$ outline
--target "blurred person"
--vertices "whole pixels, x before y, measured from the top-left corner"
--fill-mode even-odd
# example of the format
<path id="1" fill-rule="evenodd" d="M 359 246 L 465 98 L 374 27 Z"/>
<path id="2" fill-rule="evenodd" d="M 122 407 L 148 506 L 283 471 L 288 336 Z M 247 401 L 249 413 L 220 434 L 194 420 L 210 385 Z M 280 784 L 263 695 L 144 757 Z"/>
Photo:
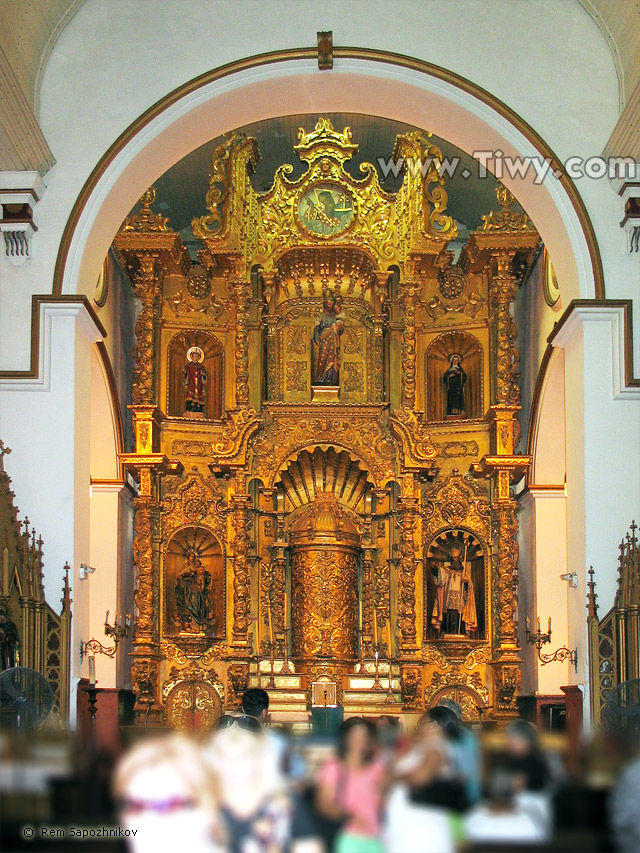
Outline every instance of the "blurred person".
<path id="1" fill-rule="evenodd" d="M 506 769 L 513 775 L 517 801 L 519 805 L 528 810 L 545 829 L 545 832 L 550 833 L 552 826 L 552 806 L 550 790 L 551 780 L 548 763 L 538 743 L 538 732 L 534 725 L 519 718 L 505 727 L 507 742 Z"/>
<path id="2" fill-rule="evenodd" d="M 276 772 L 281 772 L 285 769 L 288 745 L 287 740 L 279 730 L 270 727 L 269 704 L 269 696 L 266 690 L 259 688 L 249 688 L 243 692 L 241 712 L 246 715 L 257 719 L 264 728 L 264 733 L 272 754 L 272 758 Z"/>
<path id="3" fill-rule="evenodd" d="M 323 848 L 318 836 L 315 821 L 301 799 L 288 791 L 284 777 L 273 764 L 273 753 L 267 734 L 255 717 L 241 713 L 224 715 L 219 719 L 216 730 L 205 748 L 205 758 L 218 779 L 220 819 L 225 850 L 234 853 L 322 853 Z"/>
<path id="4" fill-rule="evenodd" d="M 387 765 L 394 759 L 397 749 L 403 738 L 402 729 L 398 718 L 388 715 L 380 715 L 375 722 L 376 735 L 381 758 Z"/>
<path id="5" fill-rule="evenodd" d="M 162 851 L 185 849 L 207 853 L 223 853 L 224 849 L 215 779 L 196 746 L 184 736 L 173 734 L 139 742 L 121 759 L 114 774 L 113 787 L 123 830 L 129 830 L 133 835 L 127 839 L 128 849 L 133 853 L 158 853 Z"/>
<path id="6" fill-rule="evenodd" d="M 510 772 L 503 770 L 494 770 L 490 775 L 487 790 L 488 797 L 486 803 L 476 805 L 468 814 L 465 821 L 465 834 L 468 842 L 475 844 L 495 843 L 532 844 L 545 841 L 549 838 L 546 829 L 531 813 L 517 803 L 515 796 L 516 792 L 515 780 Z"/>
<path id="7" fill-rule="evenodd" d="M 478 801 L 481 795 L 481 757 L 478 739 L 475 733 L 462 724 L 463 713 L 460 704 L 451 699 L 443 698 L 437 705 L 447 708 L 453 712 L 456 716 L 460 730 L 460 736 L 458 740 L 452 743 L 453 756 L 457 767 L 457 773 L 464 783 L 468 803 L 472 804 Z"/>
<path id="8" fill-rule="evenodd" d="M 610 795 L 609 803 L 610 819 L 616 843 L 617 848 L 625 853 L 640 853 L 640 753 L 623 767 Z"/>
<path id="9" fill-rule="evenodd" d="M 412 748 L 396 762 L 392 770 L 395 781 L 390 794 L 387 810 L 385 838 L 387 853 L 453 853 L 459 832 L 453 813 L 463 807 L 464 790 L 462 784 L 456 781 L 456 767 L 453 746 L 461 737 L 460 728 L 456 714 L 448 708 L 436 706 L 421 717 Z"/>
<path id="10" fill-rule="evenodd" d="M 331 821 L 337 829 L 333 843 L 334 853 L 384 853 L 381 841 L 381 810 L 385 776 L 384 765 L 378 755 L 374 727 L 371 722 L 359 717 L 352 717 L 341 724 L 337 756 L 327 761 L 319 771 L 316 806 L 319 814 Z"/>

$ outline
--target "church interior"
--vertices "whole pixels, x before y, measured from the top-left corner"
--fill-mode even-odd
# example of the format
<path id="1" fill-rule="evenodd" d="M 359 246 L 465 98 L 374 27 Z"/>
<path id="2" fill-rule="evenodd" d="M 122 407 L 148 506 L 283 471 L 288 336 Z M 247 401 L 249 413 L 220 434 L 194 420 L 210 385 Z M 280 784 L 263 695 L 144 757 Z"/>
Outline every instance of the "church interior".
<path id="1" fill-rule="evenodd" d="M 56 823 L 40 743 L 79 779 L 146 738 L 179 732 L 203 737 L 235 721 L 246 691 L 266 691 L 270 726 L 312 750 L 353 721 L 385 721 L 411 737 L 442 702 L 459 710 L 460 722 L 491 754 L 523 720 L 565 764 L 566 779 L 609 790 L 622 763 L 607 759 L 607 739 L 623 731 L 626 745 L 640 734 L 640 305 L 640 14 L 634 2 L 499 0 L 500 16 L 475 3 L 403 2 L 391 21 L 383 3 L 266 3 L 71 0 L 5 1 L 0 9 L 0 64 L 7 96 L 0 105 L 0 794 L 18 822 Z M 25 764 L 40 782 L 16 787 L 15 767 Z M 587 806 L 576 806 L 576 823 L 597 820 Z M 37 744 L 27 759 L 22 734 Z"/>

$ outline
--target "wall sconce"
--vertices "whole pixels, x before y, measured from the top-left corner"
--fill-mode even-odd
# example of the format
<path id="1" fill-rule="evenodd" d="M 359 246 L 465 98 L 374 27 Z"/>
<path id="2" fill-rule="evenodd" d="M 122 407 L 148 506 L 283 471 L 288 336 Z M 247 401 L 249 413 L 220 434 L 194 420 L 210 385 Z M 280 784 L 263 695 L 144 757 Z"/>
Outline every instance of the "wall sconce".
<path id="1" fill-rule="evenodd" d="M 79 567 L 79 579 L 82 580 L 86 579 L 89 575 L 94 573 L 96 570 L 95 568 L 87 565 L 88 564 L 81 563 Z"/>
<path id="2" fill-rule="evenodd" d="M 538 616 L 537 623 L 537 630 L 535 634 L 531 634 L 529 617 L 526 620 L 526 636 L 527 642 L 536 646 L 538 658 L 543 665 L 553 662 L 561 662 L 568 659 L 577 673 L 578 658 L 577 649 L 571 650 L 566 647 L 561 647 L 552 654 L 541 654 L 541 648 L 546 644 L 551 642 L 551 617 L 549 617 L 548 624 L 548 631 L 546 634 L 541 632 L 540 620 Z"/>
<path id="3" fill-rule="evenodd" d="M 85 642 L 80 641 L 80 660 L 81 662 L 86 654 L 104 654 L 111 658 L 115 656 L 120 638 L 128 636 L 131 623 L 131 616 L 127 613 L 124 618 L 124 621 L 119 623 L 117 611 L 113 626 L 109 622 L 109 611 L 107 611 L 105 618 L 105 635 L 113 637 L 114 642 L 112 647 L 105 646 L 99 641 L 93 638 Z"/>

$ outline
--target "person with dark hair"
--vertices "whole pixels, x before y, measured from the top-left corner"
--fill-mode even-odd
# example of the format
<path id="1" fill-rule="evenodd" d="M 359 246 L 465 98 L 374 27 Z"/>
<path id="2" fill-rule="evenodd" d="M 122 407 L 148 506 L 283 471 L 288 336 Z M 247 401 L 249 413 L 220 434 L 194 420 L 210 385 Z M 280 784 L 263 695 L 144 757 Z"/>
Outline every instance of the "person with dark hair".
<path id="1" fill-rule="evenodd" d="M 242 702 L 242 710 L 246 715 L 257 718 L 263 725 L 268 722 L 269 696 L 267 692 L 261 688 L 249 688 L 243 693 Z"/>
<path id="2" fill-rule="evenodd" d="M 286 738 L 279 732 L 269 727 L 269 696 L 266 690 L 259 688 L 248 688 L 243 694 L 240 712 L 248 717 L 256 719 L 264 729 L 265 740 L 272 757 L 274 772 L 282 773 L 285 767 L 288 744 Z"/>
<path id="3" fill-rule="evenodd" d="M 462 808 L 463 786 L 455 779 L 455 766 L 452 745 L 462 737 L 457 715 L 447 707 L 437 706 L 428 710 L 420 720 L 412 748 L 395 763 L 393 770 L 395 781 L 388 801 L 385 837 L 387 853 L 453 853 L 455 846 L 451 816 L 452 810 Z"/>
<path id="4" fill-rule="evenodd" d="M 538 731 L 534 725 L 522 719 L 517 719 L 504 728 L 507 739 L 507 768 L 513 776 L 517 803 L 530 812 L 535 814 L 540 825 L 549 833 L 552 827 L 552 807 L 549 786 L 551 780 L 549 767 L 538 742 Z"/>
<path id="5" fill-rule="evenodd" d="M 449 698 L 442 698 L 438 704 L 452 711 L 456 716 L 460 730 L 460 736 L 452 745 L 454 759 L 456 766 L 456 774 L 464 784 L 467 798 L 470 805 L 480 799 L 481 787 L 480 750 L 478 740 L 474 732 L 462 725 L 462 708 L 459 703 Z"/>
<path id="6" fill-rule="evenodd" d="M 327 761 L 320 771 L 317 794 L 317 811 L 338 828 L 333 845 L 335 853 L 382 853 L 380 816 L 385 773 L 383 765 L 378 757 L 374 726 L 369 721 L 359 717 L 352 717 L 344 722 L 340 729 L 337 757 Z"/>

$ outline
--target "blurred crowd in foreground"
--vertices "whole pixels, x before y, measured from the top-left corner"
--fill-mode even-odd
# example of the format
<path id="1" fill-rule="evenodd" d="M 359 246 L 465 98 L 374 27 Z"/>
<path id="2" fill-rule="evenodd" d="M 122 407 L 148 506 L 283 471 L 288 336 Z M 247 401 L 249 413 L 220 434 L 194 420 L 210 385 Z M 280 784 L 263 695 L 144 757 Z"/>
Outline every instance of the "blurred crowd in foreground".
<path id="1" fill-rule="evenodd" d="M 443 853 L 462 850 L 557 850 L 557 822 L 564 806 L 558 796 L 566 779 L 562 765 L 540 749 L 536 727 L 519 719 L 506 728 L 503 749 L 483 757 L 476 732 L 462 725 L 460 706 L 448 699 L 425 713 L 412 733 L 404 732 L 394 717 L 382 717 L 374 722 L 358 717 L 345 720 L 332 747 L 304 748 L 281 727 L 268 727 L 268 694 L 258 688 L 246 691 L 239 711 L 221 716 L 215 732 L 200 741 L 175 734 L 140 741 L 120 760 L 112 781 L 121 825 L 137 832 L 128 842 L 133 853 L 158 853 L 183 849 L 192 853 L 231 851 L 239 853 L 320 853 L 325 850 L 340 853 Z M 640 851 L 640 755 L 635 752 L 609 796 L 608 821 L 619 851 Z"/>

